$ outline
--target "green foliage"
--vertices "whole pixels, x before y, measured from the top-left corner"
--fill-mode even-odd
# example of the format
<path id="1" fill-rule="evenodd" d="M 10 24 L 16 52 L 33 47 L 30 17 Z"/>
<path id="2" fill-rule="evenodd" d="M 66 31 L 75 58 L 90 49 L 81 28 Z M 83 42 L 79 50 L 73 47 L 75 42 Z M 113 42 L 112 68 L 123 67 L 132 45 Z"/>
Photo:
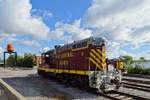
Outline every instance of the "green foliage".
<path id="1" fill-rule="evenodd" d="M 133 57 L 128 55 L 124 55 L 126 56 L 122 56 L 121 55 L 120 60 L 124 62 L 124 69 L 123 67 L 124 71 L 129 70 L 129 71 L 132 70 Z"/>
<path id="2" fill-rule="evenodd" d="M 24 56 L 24 66 L 27 67 L 33 67 L 35 64 L 35 58 L 34 60 L 35 56 L 30 53 L 25 53 Z"/>
<path id="3" fill-rule="evenodd" d="M 15 56 L 14 55 L 10 55 L 6 61 L 6 64 L 11 67 L 14 67 L 15 65 Z"/>
<path id="4" fill-rule="evenodd" d="M 128 55 L 124 55 L 126 56 L 121 56 L 120 59 L 121 60 L 127 65 L 131 65 L 133 62 L 133 57 Z"/>
<path id="5" fill-rule="evenodd" d="M 128 66 L 127 69 L 128 73 L 133 73 L 133 66 Z"/>
<path id="6" fill-rule="evenodd" d="M 22 56 L 18 56 L 17 59 L 17 66 L 22 67 L 24 67 L 24 57 Z"/>
<path id="7" fill-rule="evenodd" d="M 144 70 L 144 68 L 142 66 L 138 65 L 137 64 L 134 68 L 134 73 L 136 74 L 137 73 L 142 74 Z"/>
<path id="8" fill-rule="evenodd" d="M 18 56 L 17 59 L 17 66 L 20 67 L 33 67 L 34 66 L 36 62 L 35 61 L 35 55 L 34 55 L 30 53 L 25 53 L 24 56 Z M 15 66 L 15 57 L 16 56 L 12 55 L 11 56 L 10 55 L 6 61 L 8 66 L 12 67 Z"/>
<path id="9" fill-rule="evenodd" d="M 147 60 L 143 57 L 140 57 L 139 60 L 140 63 L 137 63 L 137 65 L 133 59 L 133 57 L 131 56 L 125 55 L 127 56 L 121 56 L 120 59 L 121 60 L 125 63 L 125 67 L 126 67 L 128 73 L 137 74 L 141 74 L 150 75 L 150 68 L 144 68 L 144 64 L 146 61 Z M 133 64 L 136 64 L 135 66 L 133 68 Z"/>
<path id="10" fill-rule="evenodd" d="M 150 68 L 147 68 L 144 70 L 144 74 L 149 75 L 150 75 Z"/>
<path id="11" fill-rule="evenodd" d="M 139 59 L 144 62 L 145 60 L 145 58 L 144 57 L 140 57 Z"/>
<path id="12" fill-rule="evenodd" d="M 137 65 L 135 67 L 129 66 L 128 69 L 128 73 L 135 74 L 139 74 L 150 75 L 150 68 L 144 68 L 143 66 Z"/>

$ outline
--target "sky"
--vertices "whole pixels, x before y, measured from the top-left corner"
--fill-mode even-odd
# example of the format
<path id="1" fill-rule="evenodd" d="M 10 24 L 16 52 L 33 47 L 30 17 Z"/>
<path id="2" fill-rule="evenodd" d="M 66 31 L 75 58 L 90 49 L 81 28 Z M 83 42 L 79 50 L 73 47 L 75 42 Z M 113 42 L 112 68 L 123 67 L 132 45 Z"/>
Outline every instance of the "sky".
<path id="1" fill-rule="evenodd" d="M 106 44 L 107 54 L 108 58 L 115 58 L 124 55 L 130 55 L 137 59 L 142 56 L 150 60 L 150 8 L 149 3 L 150 5 L 150 0 L 0 0 L 0 55 L 2 58 L 2 54 L 5 50 L 7 43 L 13 43 L 14 46 L 19 55 L 23 55 L 26 52 L 31 52 L 38 55 L 42 52 L 53 48 L 55 45 L 69 43 L 75 40 L 79 40 L 87 38 L 91 36 L 98 37 L 102 37 L 106 39 Z"/>

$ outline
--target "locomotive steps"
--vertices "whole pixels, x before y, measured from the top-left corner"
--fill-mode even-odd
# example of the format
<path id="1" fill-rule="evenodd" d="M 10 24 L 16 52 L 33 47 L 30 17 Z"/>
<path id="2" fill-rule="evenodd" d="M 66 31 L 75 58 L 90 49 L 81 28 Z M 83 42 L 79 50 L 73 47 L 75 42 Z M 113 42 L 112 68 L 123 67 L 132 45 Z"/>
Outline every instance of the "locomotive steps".
<path id="1" fill-rule="evenodd" d="M 17 91 L 5 82 L 1 79 L 0 80 L 0 84 L 1 94 L 0 99 L 9 100 L 28 100 L 23 96 Z"/>

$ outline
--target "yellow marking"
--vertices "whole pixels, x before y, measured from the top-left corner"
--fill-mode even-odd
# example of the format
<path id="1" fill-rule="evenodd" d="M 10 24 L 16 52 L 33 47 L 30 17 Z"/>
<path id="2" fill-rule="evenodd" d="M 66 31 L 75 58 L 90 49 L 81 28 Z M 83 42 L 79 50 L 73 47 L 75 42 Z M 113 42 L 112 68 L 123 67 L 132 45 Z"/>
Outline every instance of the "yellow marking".
<path id="1" fill-rule="evenodd" d="M 98 49 L 96 49 L 99 53 L 99 54 L 103 56 L 101 57 L 106 57 L 106 55 L 105 51 L 102 50 L 102 51 Z"/>
<path id="2" fill-rule="evenodd" d="M 38 68 L 38 70 L 42 70 L 46 72 L 61 73 L 59 72 L 64 73 L 76 74 L 83 75 L 89 75 L 90 71 L 86 71 L 78 70 L 70 70 L 60 69 L 56 69 L 42 68 Z M 56 72 L 56 70 L 57 70 L 57 71 Z"/>
<path id="3" fill-rule="evenodd" d="M 45 68 L 45 72 L 48 72 L 49 71 L 48 68 Z M 51 72 L 55 72 L 55 69 L 52 69 Z"/>
<path id="4" fill-rule="evenodd" d="M 101 63 L 99 58 L 98 60 L 97 58 L 94 54 L 90 52 L 90 54 L 97 62 Z"/>
<path id="5" fill-rule="evenodd" d="M 121 70 L 122 68 L 123 70 L 123 62 L 117 61 L 116 64 L 117 69 Z"/>
<path id="6" fill-rule="evenodd" d="M 63 72 L 68 73 L 70 72 L 67 70 L 63 70 Z"/>
<path id="7" fill-rule="evenodd" d="M 95 49 L 99 52 L 100 55 L 102 52 L 100 49 Z"/>
<path id="8" fill-rule="evenodd" d="M 90 50 L 100 59 L 101 57 L 94 49 Z"/>
<path id="9" fill-rule="evenodd" d="M 96 49 L 99 53 L 99 54 L 103 56 L 101 57 L 105 57 L 106 56 L 105 49 L 106 48 L 102 48 L 102 50 L 98 49 Z"/>
<path id="10" fill-rule="evenodd" d="M 106 59 L 104 58 L 102 58 L 101 61 L 102 63 L 106 63 Z"/>
<path id="11" fill-rule="evenodd" d="M 107 67 L 106 66 L 106 58 L 104 56 L 101 60 L 103 68 Z"/>
<path id="12" fill-rule="evenodd" d="M 62 73 L 63 72 L 62 68 L 61 70 L 56 69 L 56 73 Z"/>
<path id="13" fill-rule="evenodd" d="M 74 70 L 70 70 L 70 73 L 76 73 L 76 71 Z"/>
<path id="14" fill-rule="evenodd" d="M 106 63 L 103 63 L 102 66 L 104 70 L 106 67 Z"/>
<path id="15" fill-rule="evenodd" d="M 104 52 L 100 53 L 102 54 L 102 57 L 106 57 L 106 53 Z"/>
<path id="16" fill-rule="evenodd" d="M 89 58 L 91 62 L 92 61 L 99 69 L 102 69 L 100 65 L 95 61 L 91 58 Z"/>
<path id="17" fill-rule="evenodd" d="M 105 48 L 103 46 L 102 48 L 102 52 L 105 52 Z"/>

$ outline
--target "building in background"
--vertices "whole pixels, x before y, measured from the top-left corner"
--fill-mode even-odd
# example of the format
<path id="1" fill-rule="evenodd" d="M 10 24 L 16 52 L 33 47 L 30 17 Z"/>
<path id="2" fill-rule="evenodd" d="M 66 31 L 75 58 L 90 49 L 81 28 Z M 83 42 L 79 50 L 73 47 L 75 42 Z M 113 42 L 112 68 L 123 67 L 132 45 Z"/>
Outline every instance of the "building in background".
<path id="1" fill-rule="evenodd" d="M 36 66 L 39 66 L 41 64 L 42 60 L 41 61 L 41 56 L 36 56 Z"/>
<path id="2" fill-rule="evenodd" d="M 136 65 L 141 65 L 145 67 L 146 68 L 150 68 L 150 60 L 141 61 L 139 60 L 134 60 L 133 63 L 134 68 Z"/>

